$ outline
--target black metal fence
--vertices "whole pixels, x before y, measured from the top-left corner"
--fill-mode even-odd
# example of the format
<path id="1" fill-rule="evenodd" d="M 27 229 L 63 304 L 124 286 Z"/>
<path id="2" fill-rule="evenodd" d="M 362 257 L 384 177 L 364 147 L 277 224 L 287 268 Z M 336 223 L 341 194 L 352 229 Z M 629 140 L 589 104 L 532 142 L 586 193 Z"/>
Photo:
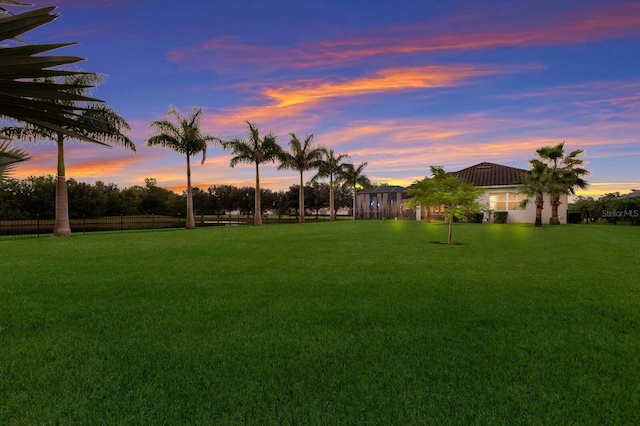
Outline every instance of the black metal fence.
<path id="1" fill-rule="evenodd" d="M 591 214 L 589 211 L 568 211 L 567 216 L 567 223 L 576 224 L 601 224 L 624 225 L 640 225 L 640 209 L 624 209 L 620 210 L 605 210 Z"/>
<path id="2" fill-rule="evenodd" d="M 406 210 L 402 212 L 398 212 L 385 210 L 368 210 L 360 209 L 356 211 L 356 220 L 374 220 L 387 219 L 410 220 L 415 220 L 415 212 L 412 210 Z"/>
<path id="3" fill-rule="evenodd" d="M 137 232 L 176 229 L 186 228 L 186 218 L 181 216 L 173 217 L 150 214 L 146 215 L 128 216 L 124 215 L 107 217 L 70 219 L 70 225 L 72 234 L 83 234 L 97 232 L 116 233 L 137 231 Z M 53 232 L 55 219 L 41 219 L 38 215 L 35 219 L 15 220 L 0 220 L 0 239 L 51 236 Z M 227 214 L 214 214 L 210 215 L 200 214 L 195 217 L 196 227 L 217 226 L 231 226 L 252 225 L 254 220 L 253 215 Z M 266 214 L 262 216 L 263 225 L 298 223 L 300 218 L 296 216 Z M 329 215 L 305 215 L 305 222 L 320 222 L 329 221 Z M 353 218 L 349 215 L 336 215 L 337 220 L 349 220 Z"/>

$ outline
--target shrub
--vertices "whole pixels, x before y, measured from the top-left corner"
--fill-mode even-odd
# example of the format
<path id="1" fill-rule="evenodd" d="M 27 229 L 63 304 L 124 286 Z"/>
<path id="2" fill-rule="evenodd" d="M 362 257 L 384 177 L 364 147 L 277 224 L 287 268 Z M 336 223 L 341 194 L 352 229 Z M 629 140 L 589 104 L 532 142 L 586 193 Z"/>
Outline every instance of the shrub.
<path id="1" fill-rule="evenodd" d="M 471 214 L 467 214 L 465 218 L 467 223 L 483 223 L 484 213 L 469 213 Z"/>
<path id="2" fill-rule="evenodd" d="M 582 213 L 580 212 L 569 212 L 567 216 L 567 223 L 574 224 L 578 224 L 582 222 Z"/>
<path id="3" fill-rule="evenodd" d="M 507 223 L 508 213 L 507 211 L 496 211 L 497 212 L 494 212 L 493 220 L 494 218 L 494 223 L 501 224 L 505 224 Z"/>

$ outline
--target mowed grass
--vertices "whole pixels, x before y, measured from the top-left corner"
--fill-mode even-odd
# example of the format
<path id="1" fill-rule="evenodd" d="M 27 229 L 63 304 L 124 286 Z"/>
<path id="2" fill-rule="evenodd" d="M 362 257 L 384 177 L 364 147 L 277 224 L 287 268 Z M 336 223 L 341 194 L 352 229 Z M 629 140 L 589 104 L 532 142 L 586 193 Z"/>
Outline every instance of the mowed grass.
<path id="1" fill-rule="evenodd" d="M 592 424 L 629 424 L 637 422 L 640 404 L 640 233 L 638 227 L 495 225 L 458 224 L 454 229 L 455 247 L 433 243 L 446 240 L 446 226 L 409 221 L 362 221 L 317 224 L 198 229 L 194 231 L 114 234 L 0 241 L 0 424 Z"/>

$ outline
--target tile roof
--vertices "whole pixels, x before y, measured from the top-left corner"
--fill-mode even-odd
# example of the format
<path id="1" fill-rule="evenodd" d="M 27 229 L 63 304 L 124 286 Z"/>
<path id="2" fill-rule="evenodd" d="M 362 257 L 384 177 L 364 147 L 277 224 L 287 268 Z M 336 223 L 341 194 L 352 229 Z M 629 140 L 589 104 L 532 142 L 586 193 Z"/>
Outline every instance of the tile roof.
<path id="1" fill-rule="evenodd" d="M 385 193 L 393 193 L 402 192 L 406 191 L 406 188 L 401 186 L 381 186 L 379 187 L 373 188 L 368 190 L 360 191 L 356 192 L 359 194 L 364 194 Z"/>
<path id="2" fill-rule="evenodd" d="M 488 186 L 517 185 L 523 183 L 525 172 L 526 170 L 497 164 L 487 162 L 483 162 L 456 172 L 451 172 L 452 175 L 462 178 L 465 182 L 473 184 L 477 186 Z"/>
<path id="3" fill-rule="evenodd" d="M 628 194 L 622 195 L 616 198 L 621 199 L 640 198 L 640 190 L 632 190 L 632 192 Z"/>

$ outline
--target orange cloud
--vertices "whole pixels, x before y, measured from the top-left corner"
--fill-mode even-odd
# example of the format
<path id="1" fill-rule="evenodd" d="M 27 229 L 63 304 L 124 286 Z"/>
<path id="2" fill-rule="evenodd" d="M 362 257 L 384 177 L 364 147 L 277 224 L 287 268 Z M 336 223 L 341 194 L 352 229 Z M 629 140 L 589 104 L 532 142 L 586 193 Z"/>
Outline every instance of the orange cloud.
<path id="1" fill-rule="evenodd" d="M 225 127 L 232 128 L 236 131 L 245 130 L 244 120 L 259 123 L 269 121 L 271 128 L 266 131 L 277 134 L 312 128 L 319 119 L 319 112 L 310 112 L 317 104 L 330 99 L 341 98 L 353 99 L 358 96 L 377 94 L 458 86 L 475 77 L 500 73 L 507 73 L 538 68 L 538 66 L 530 66 L 515 68 L 466 65 L 444 65 L 440 66 L 408 67 L 397 67 L 380 70 L 372 75 L 336 81 L 318 80 L 306 80 L 269 88 L 262 89 L 261 93 L 267 104 L 229 108 L 217 114 L 206 114 L 203 123 L 208 127 L 216 128 Z"/>
<path id="2" fill-rule="evenodd" d="M 289 85 L 274 89 L 268 89 L 264 91 L 265 95 L 274 101 L 276 106 L 283 107 L 314 102 L 327 98 L 344 97 L 405 90 L 414 90 L 438 88 L 456 86 L 473 77 L 504 72 L 503 70 L 467 65 L 450 65 L 444 66 L 406 67 L 384 69 L 369 77 L 357 78 L 340 82 L 319 82 L 315 81 L 305 85 Z"/>

